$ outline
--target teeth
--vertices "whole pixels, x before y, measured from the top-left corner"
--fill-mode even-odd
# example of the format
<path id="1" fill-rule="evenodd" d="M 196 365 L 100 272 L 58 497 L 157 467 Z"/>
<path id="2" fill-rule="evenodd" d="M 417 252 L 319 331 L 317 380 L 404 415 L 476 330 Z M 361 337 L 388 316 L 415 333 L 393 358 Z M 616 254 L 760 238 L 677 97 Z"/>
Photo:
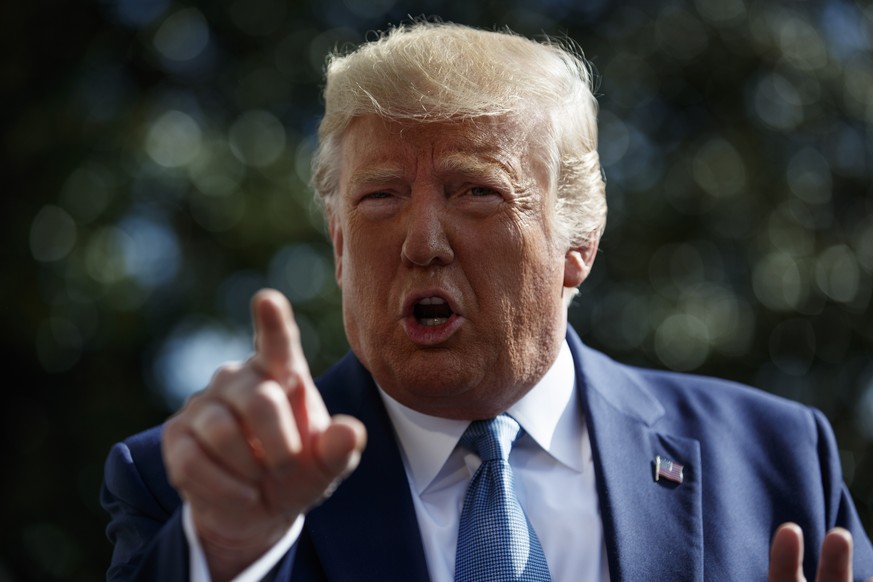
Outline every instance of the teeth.
<path id="1" fill-rule="evenodd" d="M 437 296 L 423 298 L 417 302 L 413 308 L 413 314 L 420 325 L 427 327 L 434 327 L 444 325 L 449 321 L 452 311 L 449 307 L 446 300 Z"/>
<path id="2" fill-rule="evenodd" d="M 430 298 L 425 298 L 419 301 L 419 304 L 424 305 L 441 305 L 446 303 L 446 301 L 439 297 L 428 297 Z"/>

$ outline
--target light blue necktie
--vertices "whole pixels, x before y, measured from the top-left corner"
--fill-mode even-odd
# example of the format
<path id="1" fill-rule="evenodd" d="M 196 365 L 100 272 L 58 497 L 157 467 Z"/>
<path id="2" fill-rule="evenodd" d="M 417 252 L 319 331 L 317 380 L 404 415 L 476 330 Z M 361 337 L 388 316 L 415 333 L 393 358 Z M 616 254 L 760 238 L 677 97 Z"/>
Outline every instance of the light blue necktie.
<path id="1" fill-rule="evenodd" d="M 492 419 L 473 421 L 460 440 L 460 445 L 478 455 L 483 462 L 473 476 L 468 486 L 461 515 L 456 556 L 455 582 L 497 582 L 516 581 L 545 582 L 551 579 L 543 551 L 535 532 L 514 494 L 512 473 L 508 460 L 512 444 L 523 433 L 518 423 L 506 414 Z"/>

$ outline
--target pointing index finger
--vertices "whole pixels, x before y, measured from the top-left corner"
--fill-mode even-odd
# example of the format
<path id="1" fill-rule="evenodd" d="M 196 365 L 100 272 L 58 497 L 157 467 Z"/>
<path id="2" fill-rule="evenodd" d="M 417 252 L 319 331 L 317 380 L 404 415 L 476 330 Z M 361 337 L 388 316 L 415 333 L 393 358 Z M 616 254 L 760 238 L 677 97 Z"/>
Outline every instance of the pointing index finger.
<path id="1" fill-rule="evenodd" d="M 308 367 L 301 347 L 299 330 L 294 320 L 291 306 L 286 297 L 274 289 L 264 289 L 255 294 L 252 300 L 252 311 L 254 326 L 255 355 L 253 359 L 255 364 L 260 371 L 283 385 L 287 385 L 294 376 L 308 375 Z"/>
<path id="2" fill-rule="evenodd" d="M 324 430 L 329 422 L 329 416 L 323 402 L 314 385 L 302 347 L 299 330 L 294 319 L 292 307 L 284 295 L 274 289 L 263 289 L 253 296 L 252 306 L 255 334 L 255 354 L 251 361 L 258 372 L 278 382 L 286 391 L 298 427 L 303 435 Z"/>

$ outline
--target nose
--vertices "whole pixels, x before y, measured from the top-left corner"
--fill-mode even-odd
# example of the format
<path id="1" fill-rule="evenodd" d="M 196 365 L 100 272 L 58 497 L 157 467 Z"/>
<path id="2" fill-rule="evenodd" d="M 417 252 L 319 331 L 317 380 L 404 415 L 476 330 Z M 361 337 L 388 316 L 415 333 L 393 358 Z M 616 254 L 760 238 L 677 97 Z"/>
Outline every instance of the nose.
<path id="1" fill-rule="evenodd" d="M 422 194 L 416 198 L 414 193 L 404 218 L 406 225 L 405 239 L 401 251 L 403 262 L 413 266 L 426 267 L 436 265 L 445 265 L 451 263 L 454 257 L 454 253 L 445 228 L 446 221 L 445 200 L 442 194 L 435 193 L 431 194 Z"/>

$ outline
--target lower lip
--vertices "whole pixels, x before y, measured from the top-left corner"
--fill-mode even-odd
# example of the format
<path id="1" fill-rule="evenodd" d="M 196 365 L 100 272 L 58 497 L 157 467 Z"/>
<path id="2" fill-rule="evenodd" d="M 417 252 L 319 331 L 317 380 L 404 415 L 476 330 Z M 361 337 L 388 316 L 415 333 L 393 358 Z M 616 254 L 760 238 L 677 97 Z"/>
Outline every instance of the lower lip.
<path id="1" fill-rule="evenodd" d="M 413 317 L 407 317 L 402 320 L 404 330 L 409 339 L 415 344 L 423 346 L 436 346 L 445 342 L 456 332 L 463 323 L 463 319 L 454 313 L 445 323 L 433 326 L 427 326 L 420 323 Z"/>

